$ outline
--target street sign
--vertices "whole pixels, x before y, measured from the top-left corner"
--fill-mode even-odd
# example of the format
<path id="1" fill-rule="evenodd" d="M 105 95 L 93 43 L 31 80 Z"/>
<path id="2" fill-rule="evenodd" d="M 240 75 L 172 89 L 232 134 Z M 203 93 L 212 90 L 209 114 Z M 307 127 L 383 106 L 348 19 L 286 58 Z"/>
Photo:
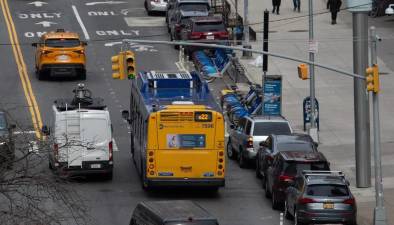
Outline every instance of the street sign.
<path id="1" fill-rule="evenodd" d="M 266 77 L 264 83 L 264 102 L 263 107 L 264 111 L 264 115 L 281 115 L 282 92 L 282 76 L 278 75 L 266 75 Z"/>
<path id="2" fill-rule="evenodd" d="M 306 130 L 306 124 L 311 122 L 311 101 L 309 96 L 307 97 L 305 97 L 303 101 L 303 128 L 305 132 Z M 319 104 L 317 99 L 315 97 L 315 121 L 318 129 L 319 131 Z"/>

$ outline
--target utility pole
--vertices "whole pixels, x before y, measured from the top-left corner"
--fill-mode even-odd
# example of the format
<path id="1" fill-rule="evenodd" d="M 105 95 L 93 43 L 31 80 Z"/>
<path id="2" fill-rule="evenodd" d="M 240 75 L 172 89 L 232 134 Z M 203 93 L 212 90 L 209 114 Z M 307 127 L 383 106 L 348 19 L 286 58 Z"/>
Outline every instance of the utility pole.
<path id="1" fill-rule="evenodd" d="M 356 166 L 356 179 L 357 187 L 362 188 L 366 188 L 371 186 L 371 167 L 370 144 L 370 131 L 368 93 L 366 91 L 366 84 L 364 79 L 354 78 L 354 97 L 355 129 L 355 144 Z M 355 74 L 365 74 L 365 70 L 368 65 L 368 13 L 371 9 L 372 0 L 348 0 L 348 7 L 350 12 L 352 12 L 353 26 L 353 69 Z"/>
<path id="2" fill-rule="evenodd" d="M 263 13 L 263 19 L 264 17 L 263 24 L 263 52 L 268 52 L 268 43 L 269 23 L 269 12 L 266 8 L 265 11 Z M 268 67 L 268 56 L 267 54 L 263 54 L 262 71 L 263 72 L 262 79 L 262 106 L 261 115 L 264 115 L 264 85 L 266 78 Z"/>
<path id="3" fill-rule="evenodd" d="M 249 43 L 250 38 L 249 29 L 248 8 L 248 1 L 250 0 L 244 0 L 244 12 L 243 29 L 244 39 L 244 43 L 243 47 L 249 49 L 251 49 L 251 45 Z M 252 54 L 251 52 L 247 51 L 243 51 L 243 57 L 246 58 L 251 58 Z"/>
<path id="4" fill-rule="evenodd" d="M 239 24 L 237 23 L 239 23 L 238 18 L 238 0 L 235 0 L 235 28 L 233 30 L 233 38 L 234 46 L 238 45 L 237 44 L 237 39 L 236 34 L 235 32 Z"/>
<path id="5" fill-rule="evenodd" d="M 374 225 L 387 225 L 385 208 L 384 203 L 383 186 L 382 179 L 381 156 L 380 128 L 379 109 L 379 91 L 375 92 L 372 92 L 373 112 L 373 121 L 374 143 L 374 156 L 375 178 L 375 190 L 376 206 L 374 210 Z M 370 66 L 377 65 L 377 42 L 379 38 L 376 34 L 375 26 L 370 28 L 370 36 L 371 44 L 370 48 L 371 52 L 371 61 Z M 379 85 L 378 83 L 373 85 Z M 379 71 L 374 71 L 377 73 Z M 376 88 L 379 89 L 379 86 Z"/>
<path id="6" fill-rule="evenodd" d="M 309 64 L 310 70 L 310 90 L 311 112 L 311 116 L 310 120 L 311 122 L 311 126 L 309 130 L 309 134 L 313 139 L 314 141 L 318 142 L 318 134 L 316 126 L 316 122 L 315 117 L 316 119 L 315 108 L 316 108 L 315 103 L 315 73 L 314 64 Z M 314 54 L 315 54 L 311 47 L 311 45 L 316 45 L 314 38 L 313 14 L 313 0 L 309 0 L 309 53 L 309 61 L 314 62 Z"/>

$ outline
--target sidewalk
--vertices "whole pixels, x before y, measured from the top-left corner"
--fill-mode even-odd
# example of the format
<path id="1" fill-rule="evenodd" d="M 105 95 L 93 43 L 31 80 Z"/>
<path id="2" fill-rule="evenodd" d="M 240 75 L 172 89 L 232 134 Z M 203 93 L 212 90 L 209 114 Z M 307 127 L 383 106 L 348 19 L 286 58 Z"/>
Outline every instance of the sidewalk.
<path id="1" fill-rule="evenodd" d="M 357 199 L 358 207 L 359 225 L 373 224 L 373 209 L 375 205 L 374 187 L 361 189 L 355 187 L 354 125 L 353 96 L 353 79 L 319 68 L 315 68 L 316 82 L 316 96 L 320 105 L 320 129 L 319 136 L 320 144 L 319 148 L 331 162 L 332 169 L 344 171 L 351 183 L 351 187 Z M 315 61 L 321 63 L 349 71 L 353 71 L 352 29 L 351 14 L 344 10 L 340 11 L 337 25 L 331 25 L 330 15 L 326 9 L 326 0 L 314 0 L 314 28 L 315 38 L 319 44 L 318 52 L 315 56 Z M 308 8 L 307 1 L 301 1 L 301 13 L 293 12 L 293 1 L 282 1 L 280 15 L 270 14 L 269 51 L 308 60 Z M 381 128 L 383 181 L 385 190 L 385 203 L 388 220 L 388 224 L 394 224 L 394 192 L 394 141 L 394 124 L 392 117 L 394 106 L 391 99 L 394 95 L 394 76 L 381 76 L 382 90 L 380 100 L 380 112 Z M 304 81 L 298 78 L 297 69 L 298 63 L 277 58 L 269 57 L 268 74 L 283 75 L 283 101 L 282 110 L 283 114 L 292 124 L 296 132 L 303 132 L 302 109 L 302 102 L 305 96 L 309 96 L 309 81 Z M 262 29 L 263 13 L 264 9 L 272 10 L 271 1 L 249 0 L 249 20 L 257 34 L 257 42 L 251 42 L 253 49 L 262 49 Z M 261 83 L 262 74 L 261 68 L 257 68 L 249 64 L 252 60 L 241 59 L 242 63 L 246 68 L 249 77 L 252 82 Z M 381 72 L 394 74 L 379 58 L 378 62 Z M 243 0 L 238 0 L 239 15 L 243 16 Z M 389 30 L 381 30 L 377 27 L 377 32 L 394 32 Z M 371 184 L 374 185 L 374 177 Z"/>

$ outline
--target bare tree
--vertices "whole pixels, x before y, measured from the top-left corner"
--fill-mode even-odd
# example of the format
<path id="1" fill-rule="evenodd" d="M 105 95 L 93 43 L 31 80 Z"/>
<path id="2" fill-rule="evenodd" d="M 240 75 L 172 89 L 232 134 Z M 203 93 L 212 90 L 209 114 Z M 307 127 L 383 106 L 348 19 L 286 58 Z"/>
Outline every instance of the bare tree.
<path id="1" fill-rule="evenodd" d="M 6 129 L 13 129 L 10 133 L 12 139 L 11 143 L 8 135 L 4 136 L 0 138 L 0 143 L 6 147 L 0 147 L 0 224 L 4 225 L 13 224 L 29 225 L 54 224 L 87 224 L 91 223 L 87 208 L 84 201 L 72 187 L 67 179 L 63 179 L 51 172 L 48 168 L 48 151 L 50 151 L 50 140 L 36 140 L 35 135 L 18 125 L 15 130 L 12 125 Z M 13 145 L 15 150 L 9 151 L 3 150 Z"/>

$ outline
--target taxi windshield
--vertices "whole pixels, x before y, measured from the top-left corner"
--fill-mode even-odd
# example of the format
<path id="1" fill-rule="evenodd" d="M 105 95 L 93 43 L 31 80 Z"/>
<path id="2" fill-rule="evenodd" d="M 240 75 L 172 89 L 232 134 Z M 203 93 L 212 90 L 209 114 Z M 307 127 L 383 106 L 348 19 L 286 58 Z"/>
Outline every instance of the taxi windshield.
<path id="1" fill-rule="evenodd" d="M 45 46 L 50 47 L 59 48 L 72 47 L 76 47 L 80 46 L 80 40 L 78 39 L 67 39 L 61 38 L 63 39 L 47 39 L 45 42 Z"/>

